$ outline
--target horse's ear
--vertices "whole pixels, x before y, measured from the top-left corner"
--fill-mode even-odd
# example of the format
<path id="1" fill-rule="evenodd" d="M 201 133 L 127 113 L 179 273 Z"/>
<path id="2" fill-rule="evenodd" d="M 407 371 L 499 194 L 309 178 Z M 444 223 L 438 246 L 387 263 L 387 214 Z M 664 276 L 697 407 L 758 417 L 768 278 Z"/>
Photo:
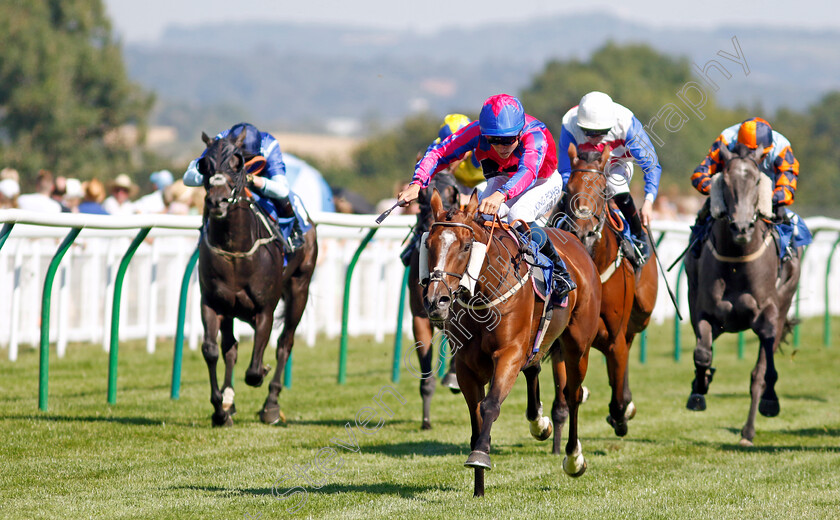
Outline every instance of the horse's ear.
<path id="1" fill-rule="evenodd" d="M 472 217 L 476 214 L 478 207 L 479 203 L 478 198 L 478 190 L 474 189 L 466 206 L 465 211 L 468 216 Z"/>
<path id="2" fill-rule="evenodd" d="M 212 143 L 214 141 L 204 132 L 202 132 L 201 136 L 202 140 L 208 148 Z"/>
<path id="3" fill-rule="evenodd" d="M 611 149 L 610 145 L 606 145 L 603 150 L 599 161 L 599 169 L 604 170 L 609 160 L 611 152 Z"/>
<path id="4" fill-rule="evenodd" d="M 436 188 L 435 188 L 432 193 L 430 200 L 430 205 L 432 212 L 435 221 L 441 221 L 444 219 L 446 211 L 443 206 L 442 200 L 440 194 Z"/>
<path id="5" fill-rule="evenodd" d="M 243 126 L 242 130 L 235 140 L 234 144 L 237 148 L 241 148 L 241 147 L 245 140 L 247 132 L 247 127 Z"/>
<path id="6" fill-rule="evenodd" d="M 723 159 L 724 163 L 728 163 L 734 156 L 733 152 L 729 150 L 728 146 L 724 144 L 719 149 L 719 153 L 721 158 Z"/>
<path id="7" fill-rule="evenodd" d="M 570 164 L 574 165 L 578 158 L 577 148 L 576 147 L 574 143 L 570 143 L 567 152 L 570 159 Z"/>
<path id="8" fill-rule="evenodd" d="M 766 153 L 764 149 L 765 148 L 763 148 L 759 146 L 753 151 L 751 153 L 752 158 L 758 163 L 760 162 Z"/>

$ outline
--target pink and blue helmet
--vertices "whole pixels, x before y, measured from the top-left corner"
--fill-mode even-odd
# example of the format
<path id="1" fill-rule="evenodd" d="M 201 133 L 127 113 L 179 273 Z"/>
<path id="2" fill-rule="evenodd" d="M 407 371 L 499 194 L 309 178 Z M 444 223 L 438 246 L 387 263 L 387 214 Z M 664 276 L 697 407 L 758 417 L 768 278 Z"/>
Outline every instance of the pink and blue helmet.
<path id="1" fill-rule="evenodd" d="M 479 117 L 479 125 L 482 136 L 518 136 L 525 124 L 525 113 L 522 105 L 518 99 L 507 94 L 498 94 L 487 99 L 482 107 Z"/>

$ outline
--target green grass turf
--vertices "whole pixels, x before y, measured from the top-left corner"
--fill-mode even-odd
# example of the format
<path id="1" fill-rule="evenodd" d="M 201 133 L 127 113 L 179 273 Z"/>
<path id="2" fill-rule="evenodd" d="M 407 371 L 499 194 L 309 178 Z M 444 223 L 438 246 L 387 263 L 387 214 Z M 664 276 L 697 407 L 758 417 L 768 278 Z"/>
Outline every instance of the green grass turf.
<path id="1" fill-rule="evenodd" d="M 716 373 L 703 414 L 684 409 L 693 375 L 693 338 L 685 326 L 680 363 L 673 362 L 673 325 L 653 326 L 649 332 L 647 364 L 639 364 L 637 338 L 631 366 L 631 383 L 638 412 L 627 437 L 618 439 L 605 421 L 609 396 L 603 355 L 593 350 L 586 382 L 593 394 L 581 411 L 581 436 L 589 470 L 577 480 L 565 475 L 549 444 L 531 439 L 525 419 L 524 377 L 520 377 L 493 429 L 492 462 L 483 499 L 472 498 L 473 472 L 462 466 L 468 454 L 469 424 L 463 398 L 439 386 L 432 407 L 433 431 L 420 431 L 421 410 L 417 379 L 404 369 L 396 387 L 408 403 L 389 401 L 396 414 L 369 436 L 357 431 L 358 453 L 338 448 L 342 467 L 327 477 L 311 470 L 319 450 L 333 445 L 331 438 L 347 438 L 344 427 L 390 381 L 392 346 L 363 338 L 350 340 L 347 385 L 336 385 L 338 340 L 321 339 L 314 349 L 299 344 L 294 356 L 293 386 L 280 395 L 288 423 L 284 428 L 262 425 L 256 415 L 268 388 L 248 388 L 241 379 L 252 349 L 244 344 L 237 370 L 237 415 L 232 429 L 211 429 L 207 371 L 200 352 L 185 351 L 181 400 L 169 400 L 172 341 L 159 343 L 157 354 L 147 355 L 141 342 L 121 344 L 117 405 L 106 405 L 107 356 L 98 345 L 70 345 L 66 359 L 51 359 L 49 412 L 38 412 L 38 351 L 24 347 L 16 364 L 0 359 L 0 518 L 218 519 L 245 518 L 652 518 L 743 519 L 840 518 L 840 385 L 838 379 L 840 340 L 830 349 L 822 345 L 822 321 L 809 319 L 802 327 L 802 346 L 795 356 L 790 345 L 777 358 L 781 415 L 774 419 L 758 416 L 754 449 L 738 448 L 739 432 L 748 412 L 748 379 L 757 351 L 757 341 L 748 335 L 745 360 L 737 360 L 735 335 L 723 337 L 716 346 Z M 272 495 L 273 484 L 287 474 L 291 477 L 277 486 L 281 492 L 299 485 L 298 494 L 282 502 Z M 542 371 L 543 402 L 547 411 L 552 399 L 550 370 Z M 325 480 L 319 490 L 295 473 L 295 467 L 308 465 L 313 478 Z M 288 512 L 302 496 L 307 499 L 298 512 Z"/>

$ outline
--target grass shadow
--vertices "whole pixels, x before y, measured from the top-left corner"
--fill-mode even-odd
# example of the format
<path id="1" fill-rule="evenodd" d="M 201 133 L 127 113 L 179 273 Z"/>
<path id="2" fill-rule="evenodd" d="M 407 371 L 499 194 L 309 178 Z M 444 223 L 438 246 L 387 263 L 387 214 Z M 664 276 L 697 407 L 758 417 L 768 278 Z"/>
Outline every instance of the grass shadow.
<path id="1" fill-rule="evenodd" d="M 400 458 L 417 455 L 428 456 L 468 455 L 468 443 L 458 444 L 435 441 L 422 440 L 424 441 L 415 441 L 392 444 L 385 444 L 370 446 L 363 449 L 364 453 L 375 453 L 396 458 Z"/>
<path id="2" fill-rule="evenodd" d="M 373 483 L 371 484 L 327 484 L 319 488 L 303 486 L 307 493 L 330 495 L 337 494 L 356 493 L 398 496 L 404 498 L 415 498 L 419 495 L 431 491 L 459 491 L 450 485 L 438 484 L 431 484 L 427 486 L 407 485 L 401 485 L 397 483 Z M 166 489 L 175 490 L 187 490 L 236 495 L 270 496 L 276 494 L 275 488 L 228 488 L 212 486 L 174 486 Z M 291 488 L 284 487 L 277 490 L 281 492 Z"/>
<path id="3" fill-rule="evenodd" d="M 153 420 L 143 417 L 123 417 L 101 416 L 74 416 L 52 415 L 13 415 L 11 416 L 5 416 L 4 419 L 31 420 L 50 422 L 71 422 L 109 423 L 126 424 L 144 426 L 161 426 L 161 420 Z"/>

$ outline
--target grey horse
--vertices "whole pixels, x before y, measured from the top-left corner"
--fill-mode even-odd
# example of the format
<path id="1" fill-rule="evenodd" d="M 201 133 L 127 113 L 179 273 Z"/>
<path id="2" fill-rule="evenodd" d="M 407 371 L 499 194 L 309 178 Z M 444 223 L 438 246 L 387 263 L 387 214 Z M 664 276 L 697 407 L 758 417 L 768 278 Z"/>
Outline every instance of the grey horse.
<path id="1" fill-rule="evenodd" d="M 760 347 L 756 364 L 752 371 L 750 384 L 751 404 L 747 421 L 741 431 L 740 446 L 753 446 L 756 411 L 767 417 L 779 415 L 780 407 L 775 388 L 778 375 L 774 365 L 774 355 L 781 341 L 792 325 L 787 316 L 799 280 L 801 251 L 780 265 L 779 255 L 773 241 L 772 225 L 761 217 L 769 217 L 772 188 L 769 178 L 758 169 L 762 151 L 739 147 L 733 152 L 722 146 L 720 152 L 725 162 L 724 170 L 713 178 L 711 194 L 711 213 L 714 220 L 707 240 L 697 258 L 689 254 L 685 262 L 688 284 L 688 296 L 691 321 L 697 341 L 694 353 L 695 377 L 686 408 L 696 411 L 706 410 L 705 397 L 715 370 L 712 366 L 712 342 L 722 333 L 753 330 L 760 340 Z"/>

